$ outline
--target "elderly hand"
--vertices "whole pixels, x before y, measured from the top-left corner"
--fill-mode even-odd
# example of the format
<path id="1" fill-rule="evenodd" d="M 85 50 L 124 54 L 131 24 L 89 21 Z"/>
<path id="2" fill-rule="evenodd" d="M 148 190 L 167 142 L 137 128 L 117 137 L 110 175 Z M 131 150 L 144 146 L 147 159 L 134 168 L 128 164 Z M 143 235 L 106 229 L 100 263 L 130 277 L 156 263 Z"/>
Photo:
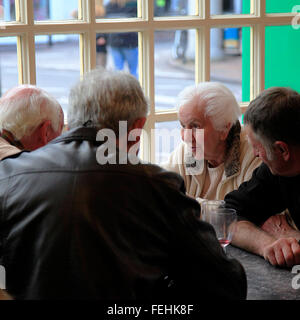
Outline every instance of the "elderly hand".
<path id="1" fill-rule="evenodd" d="M 263 255 L 266 260 L 270 262 L 274 266 L 287 267 L 291 267 L 295 265 L 300 264 L 300 245 L 295 238 L 282 238 L 277 240 L 271 244 L 265 247 Z"/>

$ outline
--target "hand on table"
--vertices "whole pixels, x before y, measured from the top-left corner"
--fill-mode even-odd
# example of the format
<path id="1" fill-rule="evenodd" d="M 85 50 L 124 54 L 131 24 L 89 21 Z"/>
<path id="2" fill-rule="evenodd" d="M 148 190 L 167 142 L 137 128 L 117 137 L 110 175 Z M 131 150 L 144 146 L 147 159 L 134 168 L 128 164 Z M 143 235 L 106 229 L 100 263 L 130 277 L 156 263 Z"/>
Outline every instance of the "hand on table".
<path id="1" fill-rule="evenodd" d="M 291 267 L 295 265 L 300 264 L 300 245 L 295 238 L 280 238 L 271 244 L 265 247 L 263 255 L 265 259 L 275 266 L 286 267 Z"/>

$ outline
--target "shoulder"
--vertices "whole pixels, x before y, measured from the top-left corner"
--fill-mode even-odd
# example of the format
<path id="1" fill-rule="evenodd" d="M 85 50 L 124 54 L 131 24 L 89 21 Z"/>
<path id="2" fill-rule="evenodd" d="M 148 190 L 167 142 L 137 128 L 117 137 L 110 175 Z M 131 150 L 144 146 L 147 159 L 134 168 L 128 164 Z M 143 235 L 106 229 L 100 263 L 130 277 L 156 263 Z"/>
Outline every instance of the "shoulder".
<path id="1" fill-rule="evenodd" d="M 149 179 L 151 179 L 156 182 L 159 183 L 165 184 L 172 188 L 182 190 L 183 187 L 184 189 L 184 181 L 180 174 L 176 172 L 172 171 L 168 171 L 168 170 L 160 166 L 152 164 L 146 163 L 142 163 L 139 169 L 138 170 Z"/>
<path id="2" fill-rule="evenodd" d="M 169 156 L 167 160 L 162 162 L 160 165 L 167 170 L 176 171 L 174 172 L 179 172 L 179 167 L 183 167 L 184 165 L 184 157 L 186 148 L 185 143 L 181 142 L 177 147 Z"/>

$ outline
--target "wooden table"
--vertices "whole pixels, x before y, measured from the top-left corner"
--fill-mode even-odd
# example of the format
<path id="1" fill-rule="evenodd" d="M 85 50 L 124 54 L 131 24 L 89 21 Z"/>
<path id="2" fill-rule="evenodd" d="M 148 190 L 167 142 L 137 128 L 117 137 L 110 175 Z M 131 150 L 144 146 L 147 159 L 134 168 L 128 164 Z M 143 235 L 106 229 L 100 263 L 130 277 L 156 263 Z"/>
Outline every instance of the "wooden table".
<path id="1" fill-rule="evenodd" d="M 286 269 L 275 267 L 261 257 L 231 246 L 227 246 L 227 254 L 229 257 L 237 259 L 243 266 L 246 272 L 248 285 L 248 289 L 247 300 L 300 300 L 300 273 L 298 275 L 296 269 L 293 274 L 291 269 Z M 300 272 L 300 264 L 297 269 Z M 292 280 L 294 285 L 294 289 L 292 285 Z"/>

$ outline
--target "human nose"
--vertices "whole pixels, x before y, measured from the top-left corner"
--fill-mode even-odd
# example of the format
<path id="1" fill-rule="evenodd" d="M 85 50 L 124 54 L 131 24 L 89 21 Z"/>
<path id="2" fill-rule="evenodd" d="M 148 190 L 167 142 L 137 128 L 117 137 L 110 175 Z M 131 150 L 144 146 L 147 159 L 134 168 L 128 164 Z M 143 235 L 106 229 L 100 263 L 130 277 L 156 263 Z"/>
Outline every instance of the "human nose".
<path id="1" fill-rule="evenodd" d="M 184 128 L 186 129 L 182 129 L 182 140 L 186 142 L 187 143 L 191 143 L 195 140 L 194 133 L 192 129 Z"/>

